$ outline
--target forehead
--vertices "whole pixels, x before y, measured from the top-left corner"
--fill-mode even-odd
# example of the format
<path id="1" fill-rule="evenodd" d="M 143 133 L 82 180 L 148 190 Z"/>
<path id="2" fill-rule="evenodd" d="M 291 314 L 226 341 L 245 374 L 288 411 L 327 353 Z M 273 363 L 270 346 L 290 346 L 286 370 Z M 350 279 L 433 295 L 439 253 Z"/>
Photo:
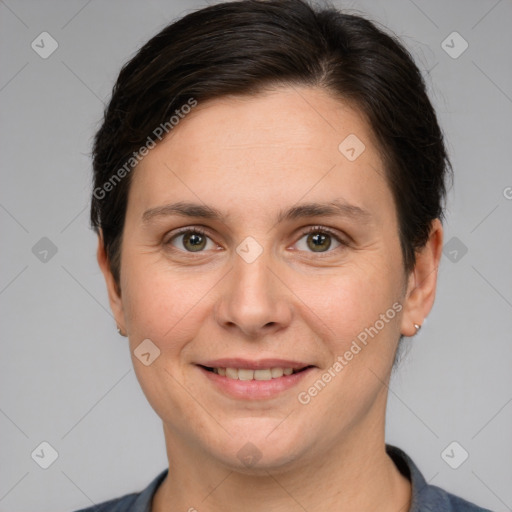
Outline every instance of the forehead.
<path id="1" fill-rule="evenodd" d="M 168 140 L 176 139 L 175 144 L 201 144 L 211 141 L 233 149 L 261 149 L 257 144 L 264 144 L 267 151 L 284 143 L 289 147 L 302 147 L 308 144 L 317 148 L 332 149 L 332 142 L 344 134 L 355 133 L 362 139 L 374 138 L 369 126 L 360 112 L 346 102 L 334 98 L 322 89 L 293 86 L 282 86 L 275 89 L 267 90 L 256 95 L 230 96 L 221 97 L 199 104 L 174 130 L 169 133 Z"/>
<path id="2" fill-rule="evenodd" d="M 232 96 L 215 99 L 198 105 L 175 126 L 168 136 L 145 156 L 134 173 L 132 185 L 145 208 L 154 207 L 170 198 L 186 196 L 195 200 L 216 195 L 221 203 L 228 198 L 231 202 L 242 196 L 241 202 L 254 200 L 254 205 L 264 204 L 267 208 L 270 200 L 293 202 L 306 195 L 308 200 L 317 200 L 329 194 L 336 198 L 345 191 L 363 202 L 368 201 L 364 197 L 377 192 L 388 194 L 381 161 L 372 132 L 365 119 L 358 111 L 322 90 L 295 87 L 284 87 L 253 96 Z M 344 152 L 346 139 L 361 154 L 351 161 Z"/>

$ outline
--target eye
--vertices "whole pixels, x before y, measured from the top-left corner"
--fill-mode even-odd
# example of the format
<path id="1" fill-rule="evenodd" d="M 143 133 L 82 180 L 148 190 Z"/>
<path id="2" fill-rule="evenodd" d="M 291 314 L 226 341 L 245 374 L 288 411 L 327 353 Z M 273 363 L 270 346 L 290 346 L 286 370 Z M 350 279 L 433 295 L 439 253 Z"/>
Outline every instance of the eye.
<path id="1" fill-rule="evenodd" d="M 205 232 L 198 228 L 190 229 L 192 228 L 187 228 L 174 235 L 165 242 L 165 245 L 171 245 L 182 251 L 189 252 L 202 252 L 205 248 L 208 249 L 216 248 L 214 242 L 207 236 Z M 209 241 L 214 247 L 207 247 Z"/>
<path id="2" fill-rule="evenodd" d="M 318 226 L 314 226 L 309 228 L 303 233 L 301 238 L 296 244 L 299 250 L 309 251 L 316 253 L 332 252 L 341 246 L 347 246 L 348 244 L 330 230 L 326 228 Z M 333 240 L 336 245 L 333 250 L 328 251 L 332 248 Z M 305 241 L 301 248 L 300 244 L 304 237 Z"/>
<path id="3" fill-rule="evenodd" d="M 301 238 L 296 243 L 298 250 L 316 253 L 334 252 L 339 247 L 347 246 L 349 244 L 344 241 L 336 234 L 329 229 L 321 226 L 312 226 L 303 232 Z M 191 228 L 187 227 L 174 234 L 165 241 L 165 245 L 169 245 L 180 251 L 191 253 L 202 252 L 209 249 L 215 249 L 216 245 L 206 233 L 206 232 L 197 227 Z M 335 245 L 333 249 L 333 241 Z"/>

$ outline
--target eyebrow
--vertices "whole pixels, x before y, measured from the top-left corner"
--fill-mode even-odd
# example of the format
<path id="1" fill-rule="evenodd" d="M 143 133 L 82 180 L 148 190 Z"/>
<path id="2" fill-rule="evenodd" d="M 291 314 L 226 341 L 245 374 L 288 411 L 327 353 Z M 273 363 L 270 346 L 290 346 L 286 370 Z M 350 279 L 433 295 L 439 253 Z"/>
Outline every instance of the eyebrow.
<path id="1" fill-rule="evenodd" d="M 309 202 L 294 206 L 286 210 L 280 210 L 277 216 L 277 223 L 303 218 L 325 216 L 340 216 L 363 222 L 367 222 L 371 220 L 372 216 L 369 211 L 339 199 L 327 203 Z M 143 223 L 147 223 L 156 218 L 176 215 L 178 216 L 200 218 L 225 222 L 228 217 L 217 209 L 203 204 L 181 201 L 152 208 L 145 211 L 142 216 Z"/>

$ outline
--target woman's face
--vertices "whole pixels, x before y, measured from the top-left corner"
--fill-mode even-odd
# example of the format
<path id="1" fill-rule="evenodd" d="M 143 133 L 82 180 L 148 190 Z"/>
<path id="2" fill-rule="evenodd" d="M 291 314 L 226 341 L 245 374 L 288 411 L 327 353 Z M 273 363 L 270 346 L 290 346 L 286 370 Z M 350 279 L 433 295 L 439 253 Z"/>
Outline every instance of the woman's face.
<path id="1" fill-rule="evenodd" d="M 151 405 L 163 421 L 168 448 L 236 468 L 281 468 L 313 460 L 346 442 L 367 442 L 383 431 L 386 387 L 400 333 L 412 335 L 412 321 L 405 297 L 412 286 L 403 269 L 395 207 L 370 128 L 357 112 L 318 89 L 285 87 L 264 95 L 220 99 L 198 105 L 140 162 L 132 177 L 121 251 L 121 298 L 109 284 L 112 307 L 118 322 L 128 335 L 136 375 Z"/>

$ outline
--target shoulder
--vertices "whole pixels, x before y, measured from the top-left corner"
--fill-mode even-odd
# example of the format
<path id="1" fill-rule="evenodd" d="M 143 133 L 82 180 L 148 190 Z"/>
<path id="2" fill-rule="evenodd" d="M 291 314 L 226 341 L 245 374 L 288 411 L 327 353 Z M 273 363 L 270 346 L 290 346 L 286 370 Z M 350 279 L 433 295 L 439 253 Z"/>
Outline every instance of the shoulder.
<path id="1" fill-rule="evenodd" d="M 126 512 L 131 511 L 140 493 L 132 493 L 121 497 L 109 500 L 99 504 L 91 506 L 91 507 L 74 511 L 77 512 Z"/>
<path id="2" fill-rule="evenodd" d="M 431 511 L 464 512 L 493 512 L 488 509 L 483 508 L 462 498 L 433 485 L 427 485 L 424 489 L 423 495 L 421 501 L 424 507 L 419 510 Z"/>
<path id="3" fill-rule="evenodd" d="M 168 469 L 165 469 L 153 479 L 147 487 L 140 492 L 135 492 L 94 505 L 90 507 L 74 511 L 77 512 L 151 512 L 151 503 L 157 489 L 168 474 Z"/>
<path id="4" fill-rule="evenodd" d="M 401 449 L 392 445 L 386 445 L 386 451 L 402 474 L 408 478 L 411 482 L 412 500 L 409 512 L 493 512 L 488 509 L 485 509 L 460 497 L 450 493 L 439 487 L 428 483 L 419 469 L 412 459 Z"/>

